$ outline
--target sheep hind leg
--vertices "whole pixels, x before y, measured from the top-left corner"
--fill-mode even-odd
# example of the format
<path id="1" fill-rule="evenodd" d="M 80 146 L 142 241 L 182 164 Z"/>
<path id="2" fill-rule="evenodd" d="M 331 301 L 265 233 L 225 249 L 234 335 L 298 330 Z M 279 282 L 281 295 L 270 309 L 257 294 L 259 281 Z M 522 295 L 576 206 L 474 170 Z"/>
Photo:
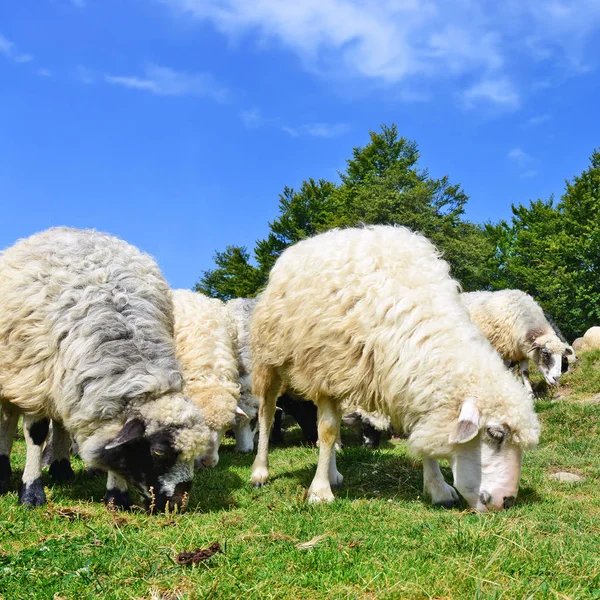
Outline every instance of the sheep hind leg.
<path id="1" fill-rule="evenodd" d="M 10 462 L 10 457 L 13 443 L 20 414 L 17 408 L 5 402 L 2 406 L 0 421 L 0 495 L 8 492 L 10 478 L 12 473 Z"/>
<path id="2" fill-rule="evenodd" d="M 268 464 L 269 436 L 276 408 L 276 403 L 281 391 L 281 378 L 275 369 L 258 365 L 260 366 L 255 367 L 253 375 L 254 393 L 260 398 L 259 413 L 259 437 L 257 455 L 253 463 L 250 481 L 254 487 L 262 487 L 268 479 Z"/>
<path id="3" fill-rule="evenodd" d="M 52 425 L 52 461 L 49 468 L 49 473 L 53 480 L 57 482 L 66 482 L 74 479 L 75 475 L 70 463 L 71 437 L 60 422 L 53 420 Z"/>
<path id="4" fill-rule="evenodd" d="M 441 506 L 445 508 L 449 508 L 456 507 L 459 503 L 459 498 L 458 494 L 454 488 L 446 483 L 441 472 L 438 461 L 434 459 L 423 457 L 423 464 L 424 492 L 431 497 L 433 506 Z"/>
<path id="5" fill-rule="evenodd" d="M 315 476 L 308 491 L 308 499 L 310 503 L 324 502 L 332 502 L 334 497 L 331 487 L 339 487 L 343 481 L 343 476 L 337 471 L 335 453 L 335 444 L 339 434 L 341 420 L 341 416 L 336 405 L 331 398 L 322 398 L 318 402 L 319 459 Z"/>
<path id="6" fill-rule="evenodd" d="M 49 418 L 41 418 L 29 415 L 25 415 L 23 419 L 23 425 L 24 435 L 26 442 L 26 460 L 25 467 L 22 478 L 22 483 L 19 493 L 18 503 L 23 505 L 34 506 L 40 506 L 46 503 L 46 498 L 42 482 L 42 463 L 43 447 L 48 435 L 49 427 Z"/>

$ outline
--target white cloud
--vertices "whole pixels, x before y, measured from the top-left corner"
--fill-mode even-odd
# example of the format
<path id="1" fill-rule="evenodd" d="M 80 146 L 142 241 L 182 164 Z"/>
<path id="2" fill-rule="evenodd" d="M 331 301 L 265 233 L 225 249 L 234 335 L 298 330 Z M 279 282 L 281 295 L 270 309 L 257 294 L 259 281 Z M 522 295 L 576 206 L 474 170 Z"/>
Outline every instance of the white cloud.
<path id="1" fill-rule="evenodd" d="M 541 114 L 543 115 L 538 115 L 531 117 L 525 122 L 525 126 L 530 127 L 534 127 L 545 123 L 551 119 L 551 116 L 548 114 Z"/>
<path id="2" fill-rule="evenodd" d="M 523 172 L 521 176 L 523 178 L 531 178 L 537 176 L 538 172 L 537 170 L 533 169 Z"/>
<path id="3" fill-rule="evenodd" d="M 471 108 L 483 102 L 493 104 L 500 108 L 511 110 L 519 109 L 520 103 L 519 95 L 511 82 L 507 79 L 483 79 L 466 90 L 463 95 L 464 101 L 467 108 Z"/>
<path id="4" fill-rule="evenodd" d="M 70 0 L 73 5 L 78 8 L 84 8 L 86 5 L 86 0 Z"/>
<path id="5" fill-rule="evenodd" d="M 218 83 L 211 74 L 202 72 L 189 73 L 177 71 L 170 68 L 153 64 L 149 64 L 145 67 L 143 76 L 120 76 L 107 74 L 103 77 L 107 83 L 149 92 L 162 96 L 175 96 L 190 95 L 210 98 L 218 102 L 226 102 L 229 98 L 229 91 Z"/>
<path id="6" fill-rule="evenodd" d="M 512 161 L 516 163 L 521 166 L 523 166 L 531 162 L 532 157 L 520 148 L 516 147 L 509 151 L 507 157 Z"/>
<path id="7" fill-rule="evenodd" d="M 326 123 L 321 122 L 302 125 L 297 127 L 284 126 L 280 129 L 292 137 L 308 136 L 322 138 L 332 139 L 348 133 L 351 129 L 349 125 L 344 123 Z"/>
<path id="8" fill-rule="evenodd" d="M 25 63 L 33 61 L 33 57 L 29 54 L 18 52 L 15 44 L 8 40 L 7 38 L 0 34 L 0 55 L 3 55 L 7 58 L 17 63 Z"/>
<path id="9" fill-rule="evenodd" d="M 249 129 L 255 129 L 259 127 L 265 123 L 265 120 L 262 116 L 260 112 L 256 107 L 251 109 L 241 111 L 239 115 L 245 127 Z"/>
<path id="10" fill-rule="evenodd" d="M 36 71 L 36 74 L 42 77 L 50 77 L 52 76 L 52 72 L 49 70 L 45 68 L 41 68 Z"/>
<path id="11" fill-rule="evenodd" d="M 495 3 L 470 0 L 300 0 L 286 2 L 282 0 L 156 0 L 187 19 L 210 22 L 216 29 L 235 42 L 252 34 L 260 48 L 283 48 L 297 56 L 304 68 L 325 77 L 358 78 L 387 86 L 411 87 L 411 82 L 427 83 L 439 93 L 437 82 L 454 79 L 470 105 L 484 101 L 515 109 L 521 105 L 515 82 L 507 74 L 518 74 L 525 63 L 535 66 L 539 61 L 551 61 L 551 66 L 582 74 L 588 66 L 585 59 L 587 44 L 600 29 L 600 2 L 596 0 L 507 0 Z M 469 89 L 465 89 L 465 81 L 480 81 Z M 423 89 L 424 95 L 432 89 Z"/>

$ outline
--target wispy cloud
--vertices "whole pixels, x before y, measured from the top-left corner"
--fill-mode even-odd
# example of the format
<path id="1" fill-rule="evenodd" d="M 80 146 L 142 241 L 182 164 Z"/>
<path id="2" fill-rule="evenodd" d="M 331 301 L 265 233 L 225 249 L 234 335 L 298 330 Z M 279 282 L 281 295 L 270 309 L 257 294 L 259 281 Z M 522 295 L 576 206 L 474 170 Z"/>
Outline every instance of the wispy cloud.
<path id="1" fill-rule="evenodd" d="M 255 108 L 250 108 L 252 109 L 242 110 L 239 114 L 240 118 L 246 128 L 251 129 L 255 129 L 260 127 L 265 124 L 265 120 L 261 113 L 259 109 Z"/>
<path id="2" fill-rule="evenodd" d="M 78 8 L 84 8 L 86 5 L 86 0 L 70 0 L 71 4 L 77 7 Z"/>
<path id="3" fill-rule="evenodd" d="M 190 95 L 210 98 L 218 102 L 228 102 L 230 95 L 229 90 L 218 83 L 211 74 L 202 72 L 188 73 L 153 64 L 149 64 L 145 67 L 143 75 L 116 75 L 106 74 L 103 79 L 110 84 L 148 92 L 161 96 L 179 96 Z"/>
<path id="4" fill-rule="evenodd" d="M 298 127 L 283 126 L 281 130 L 293 137 L 307 136 L 330 139 L 339 137 L 349 132 L 351 128 L 348 124 L 342 123 L 326 123 L 320 122 L 302 125 Z"/>
<path id="5" fill-rule="evenodd" d="M 33 61 L 33 56 L 29 54 L 20 52 L 17 49 L 14 43 L 8 40 L 7 38 L 0 34 L 0 55 L 4 56 L 8 59 L 17 63 L 25 63 Z"/>
<path id="6" fill-rule="evenodd" d="M 49 70 L 45 68 L 41 68 L 36 71 L 36 74 L 40 76 L 41 77 L 52 77 L 52 72 Z"/>
<path id="7" fill-rule="evenodd" d="M 552 117 L 548 114 L 539 115 L 533 116 L 526 120 L 525 125 L 527 127 L 534 127 L 542 124 L 548 122 Z"/>
<path id="8" fill-rule="evenodd" d="M 513 77 L 519 72 L 518 65 L 528 62 L 533 65 L 546 60 L 553 66 L 580 73 L 587 69 L 585 50 L 590 39 L 600 31 L 600 3 L 596 0 L 508 0 L 498 3 L 452 0 L 433 2 L 429 0 L 369 0 L 297 0 L 293 2 L 273 0 L 156 0 L 186 17 L 209 22 L 227 37 L 235 40 L 252 32 L 261 48 L 283 46 L 295 54 L 306 69 L 324 76 L 359 78 L 388 86 L 410 87 L 410 80 L 431 83 L 453 79 L 471 104 L 485 101 L 515 109 L 521 104 Z M 464 81 L 480 81 L 469 88 Z"/>
<path id="9" fill-rule="evenodd" d="M 466 90 L 463 95 L 465 106 L 468 108 L 472 108 L 482 103 L 491 103 L 497 107 L 509 110 L 514 110 L 520 107 L 520 98 L 518 93 L 511 82 L 507 79 L 484 79 L 473 85 Z"/>
<path id="10" fill-rule="evenodd" d="M 534 168 L 536 161 L 532 156 L 519 147 L 513 147 L 507 154 L 507 158 L 516 165 L 520 173 L 520 178 L 530 178 L 536 176 L 539 172 Z"/>

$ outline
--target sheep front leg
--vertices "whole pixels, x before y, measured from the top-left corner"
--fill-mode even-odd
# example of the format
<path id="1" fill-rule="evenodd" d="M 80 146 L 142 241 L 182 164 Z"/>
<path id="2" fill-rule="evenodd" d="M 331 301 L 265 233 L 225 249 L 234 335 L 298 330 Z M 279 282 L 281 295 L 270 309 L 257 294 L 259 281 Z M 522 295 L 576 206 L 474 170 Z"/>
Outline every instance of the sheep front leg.
<path id="1" fill-rule="evenodd" d="M 437 460 L 431 458 L 423 457 L 423 464 L 424 492 L 431 497 L 432 504 L 436 506 L 441 506 L 445 508 L 451 508 L 457 506 L 459 502 L 459 498 L 458 494 L 454 488 L 445 482 Z"/>
<path id="2" fill-rule="evenodd" d="M 126 480 L 112 471 L 108 471 L 107 486 L 105 497 L 105 503 L 109 509 L 115 509 L 130 510 L 132 503 L 128 491 L 128 486 Z"/>
<path id="3" fill-rule="evenodd" d="M 281 388 L 281 379 L 274 369 L 266 367 L 256 367 L 253 375 L 254 381 L 255 393 L 260 398 L 259 413 L 259 437 L 257 455 L 254 461 L 250 481 L 254 487 L 262 487 L 268 479 L 268 461 L 269 439 L 270 431 L 276 409 L 277 398 L 279 397 Z"/>
<path id="4" fill-rule="evenodd" d="M 319 458 L 315 476 L 308 491 L 309 502 L 313 503 L 325 501 L 332 502 L 334 497 L 331 486 L 339 487 L 343 481 L 343 477 L 336 469 L 335 444 L 339 434 L 341 417 L 335 404 L 329 397 L 318 401 L 318 425 L 319 447 Z"/>
<path id="5" fill-rule="evenodd" d="M 526 389 L 530 396 L 534 397 L 534 394 L 531 383 L 529 379 L 529 359 L 521 360 L 519 364 L 523 383 Z"/>
<path id="6" fill-rule="evenodd" d="M 54 481 L 61 482 L 65 482 L 73 479 L 75 475 L 70 463 L 71 436 L 60 422 L 53 420 L 52 425 L 52 461 L 49 468 L 49 473 Z"/>
<path id="7" fill-rule="evenodd" d="M 0 424 L 0 495 L 8 492 L 9 482 L 12 472 L 10 464 L 10 456 L 20 414 L 18 409 L 7 403 L 2 405 Z"/>
<path id="8" fill-rule="evenodd" d="M 43 446 L 47 438 L 49 427 L 49 419 L 45 418 L 41 418 L 29 415 L 25 415 L 23 419 L 23 427 L 26 444 L 26 460 L 25 467 L 22 478 L 22 485 L 19 491 L 18 503 L 31 506 L 39 506 L 45 504 L 46 498 L 42 482 L 42 466 Z"/>

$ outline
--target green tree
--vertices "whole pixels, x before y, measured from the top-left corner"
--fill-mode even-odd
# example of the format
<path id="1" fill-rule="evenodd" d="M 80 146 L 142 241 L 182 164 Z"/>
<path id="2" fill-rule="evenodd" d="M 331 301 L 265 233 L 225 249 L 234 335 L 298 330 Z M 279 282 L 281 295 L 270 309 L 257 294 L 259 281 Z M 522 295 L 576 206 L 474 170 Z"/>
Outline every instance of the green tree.
<path id="1" fill-rule="evenodd" d="M 401 224 L 426 235 L 437 245 L 451 265 L 453 273 L 468 291 L 487 286 L 486 268 L 493 255 L 493 246 L 483 228 L 464 220 L 464 208 L 468 198 L 459 185 L 451 184 L 448 178 L 435 179 L 418 167 L 419 155 L 416 143 L 398 135 L 397 127 L 383 125 L 380 132 L 370 132 L 370 141 L 366 146 L 354 148 L 338 185 L 328 181 L 308 179 L 296 190 L 286 187 L 279 199 L 279 215 L 269 226 L 270 232 L 266 239 L 257 241 L 254 251 L 254 267 L 245 251 L 239 256 L 230 256 L 232 248 L 216 255 L 217 269 L 205 272 L 196 289 L 221 298 L 227 298 L 244 290 L 244 295 L 254 296 L 266 282 L 270 269 L 283 250 L 297 241 L 335 227 L 365 224 Z"/>
<path id="2" fill-rule="evenodd" d="M 531 202 L 528 206 L 512 206 L 513 216 L 510 224 L 504 221 L 487 228 L 488 238 L 496 250 L 492 262 L 498 277 L 490 281 L 495 289 L 510 288 L 522 289 L 534 296 L 553 317 L 567 336 L 573 338 L 583 333 L 589 326 L 600 324 L 600 152 L 596 151 L 592 154 L 589 168 L 571 181 L 566 181 L 566 191 L 556 205 L 553 198 Z"/>

